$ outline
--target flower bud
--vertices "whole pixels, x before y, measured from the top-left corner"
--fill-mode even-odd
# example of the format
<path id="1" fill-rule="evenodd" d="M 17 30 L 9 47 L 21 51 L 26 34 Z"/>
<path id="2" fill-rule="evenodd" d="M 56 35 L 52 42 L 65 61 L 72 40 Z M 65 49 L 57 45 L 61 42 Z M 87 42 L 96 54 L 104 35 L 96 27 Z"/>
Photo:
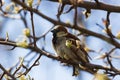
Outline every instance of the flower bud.
<path id="1" fill-rule="evenodd" d="M 24 42 L 17 42 L 16 45 L 20 47 L 27 48 L 28 46 L 28 45 L 27 41 L 22 41 Z"/>
<path id="2" fill-rule="evenodd" d="M 33 0 L 27 0 L 28 6 L 32 7 Z"/>
<path id="3" fill-rule="evenodd" d="M 28 41 L 26 36 L 20 35 L 22 36 L 19 36 L 16 40 L 16 45 L 20 47 L 27 48 L 28 46 Z"/>
<path id="4" fill-rule="evenodd" d="M 120 39 L 120 32 L 118 32 L 116 36 L 117 39 Z"/>
<path id="5" fill-rule="evenodd" d="M 25 28 L 24 30 L 23 28 L 23 34 L 28 37 L 29 35 L 30 37 L 30 29 L 29 28 Z"/>
<path id="6" fill-rule="evenodd" d="M 106 74 L 98 73 L 96 73 L 94 79 L 95 80 L 110 80 Z"/>

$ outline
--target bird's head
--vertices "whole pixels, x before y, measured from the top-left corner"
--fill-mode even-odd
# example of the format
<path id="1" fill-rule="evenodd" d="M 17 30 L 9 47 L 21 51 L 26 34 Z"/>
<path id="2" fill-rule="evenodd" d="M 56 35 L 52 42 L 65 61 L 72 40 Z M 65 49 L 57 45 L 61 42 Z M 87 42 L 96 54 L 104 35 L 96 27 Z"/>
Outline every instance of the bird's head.
<path id="1" fill-rule="evenodd" d="M 68 33 L 66 28 L 60 25 L 56 25 L 58 26 L 55 26 L 53 30 L 50 32 L 52 32 L 54 37 L 62 37 L 67 35 Z"/>

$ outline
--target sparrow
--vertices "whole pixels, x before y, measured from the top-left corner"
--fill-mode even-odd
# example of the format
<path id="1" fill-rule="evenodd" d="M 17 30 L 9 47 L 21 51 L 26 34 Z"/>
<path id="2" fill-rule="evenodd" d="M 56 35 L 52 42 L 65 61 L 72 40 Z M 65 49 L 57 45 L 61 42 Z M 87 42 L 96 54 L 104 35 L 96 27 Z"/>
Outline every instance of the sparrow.
<path id="1" fill-rule="evenodd" d="M 84 49 L 82 44 L 81 43 L 80 39 L 74 35 L 68 32 L 66 28 L 61 25 L 56 25 L 58 26 L 55 26 L 53 30 L 51 32 L 53 33 L 53 37 L 52 41 L 53 47 L 57 54 L 57 56 L 58 56 L 63 59 L 67 60 L 71 62 L 80 65 L 78 64 L 82 64 L 89 63 L 88 55 L 86 51 Z M 74 75 L 78 75 L 79 74 L 78 71 L 74 71 L 76 72 L 72 74 Z M 78 69 L 78 66 L 74 66 L 77 67 Z M 76 70 L 78 70 L 77 68 Z"/>

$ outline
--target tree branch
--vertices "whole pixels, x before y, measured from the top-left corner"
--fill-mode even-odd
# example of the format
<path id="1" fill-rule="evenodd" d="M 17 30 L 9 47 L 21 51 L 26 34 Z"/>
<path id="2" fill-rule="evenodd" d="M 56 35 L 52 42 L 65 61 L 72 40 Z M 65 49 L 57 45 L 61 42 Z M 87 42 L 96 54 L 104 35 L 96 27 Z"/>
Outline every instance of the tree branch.
<path id="1" fill-rule="evenodd" d="M 107 4 L 101 2 L 100 1 L 98 6 L 98 3 L 94 2 L 87 1 L 83 1 L 83 2 L 78 3 L 78 7 L 86 8 L 87 9 L 91 9 L 102 10 L 110 12 L 115 12 L 119 13 L 120 11 L 120 6 L 116 6 Z M 62 0 L 62 3 L 65 4 L 71 5 L 71 2 L 68 0 Z M 48 1 L 55 2 L 59 2 L 59 0 L 46 0 Z"/>
<path id="2" fill-rule="evenodd" d="M 31 13 L 31 18 L 32 30 L 34 43 L 34 46 L 36 46 L 36 42 L 35 33 L 34 21 L 33 16 L 33 12 L 31 10 L 30 15 Z M 32 8 L 32 7 L 31 6 L 31 8 Z"/>
<path id="3" fill-rule="evenodd" d="M 73 27 L 72 25 L 64 23 L 65 22 L 60 22 L 53 19 L 43 14 L 36 9 L 29 7 L 25 4 L 17 0 L 13 0 L 14 2 L 20 5 L 24 8 L 29 11 L 32 11 L 43 18 L 56 25 L 61 25 L 71 28 L 73 28 L 80 31 L 80 32 L 88 34 L 88 35 L 96 37 L 105 41 L 113 45 L 117 48 L 120 48 L 120 44 L 116 41 L 112 42 L 111 39 L 112 38 L 110 38 L 98 33 L 85 29 L 79 26 Z M 66 0 L 66 1 L 67 1 L 68 0 Z"/>
<path id="4" fill-rule="evenodd" d="M 38 48 L 31 45 L 30 45 L 25 49 L 31 49 L 31 50 L 36 52 L 37 53 L 41 54 L 49 58 L 59 61 L 70 64 L 71 65 L 76 65 L 76 63 L 71 62 L 67 60 L 62 59 L 54 55 L 52 55 L 52 54 L 42 50 Z M 120 74 L 120 71 L 118 69 L 106 67 L 99 65 L 88 63 L 84 65 L 89 68 L 89 67 L 95 69 L 102 69 L 108 71 L 113 71 L 115 73 Z M 1 44 L 12 46 L 18 46 L 14 43 L 16 42 L 8 41 L 5 43 L 4 42 L 6 41 L 0 41 L 0 45 Z"/>
<path id="5" fill-rule="evenodd" d="M 7 74 L 9 76 L 14 80 L 16 80 L 14 76 L 12 75 L 0 64 L 0 69 L 2 69 L 6 75 Z"/>

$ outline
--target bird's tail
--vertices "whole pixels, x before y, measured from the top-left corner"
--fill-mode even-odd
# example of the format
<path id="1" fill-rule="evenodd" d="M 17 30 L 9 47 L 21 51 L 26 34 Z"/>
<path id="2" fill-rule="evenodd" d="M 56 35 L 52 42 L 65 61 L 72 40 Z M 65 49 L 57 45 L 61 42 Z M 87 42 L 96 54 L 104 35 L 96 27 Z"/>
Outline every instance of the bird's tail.
<path id="1" fill-rule="evenodd" d="M 91 74 L 94 74 L 98 71 L 96 70 L 95 70 L 92 68 L 85 66 L 84 66 L 80 64 L 78 65 L 73 66 L 73 74 L 71 75 L 76 76 L 78 76 L 81 69 L 82 70 L 88 72 Z"/>

